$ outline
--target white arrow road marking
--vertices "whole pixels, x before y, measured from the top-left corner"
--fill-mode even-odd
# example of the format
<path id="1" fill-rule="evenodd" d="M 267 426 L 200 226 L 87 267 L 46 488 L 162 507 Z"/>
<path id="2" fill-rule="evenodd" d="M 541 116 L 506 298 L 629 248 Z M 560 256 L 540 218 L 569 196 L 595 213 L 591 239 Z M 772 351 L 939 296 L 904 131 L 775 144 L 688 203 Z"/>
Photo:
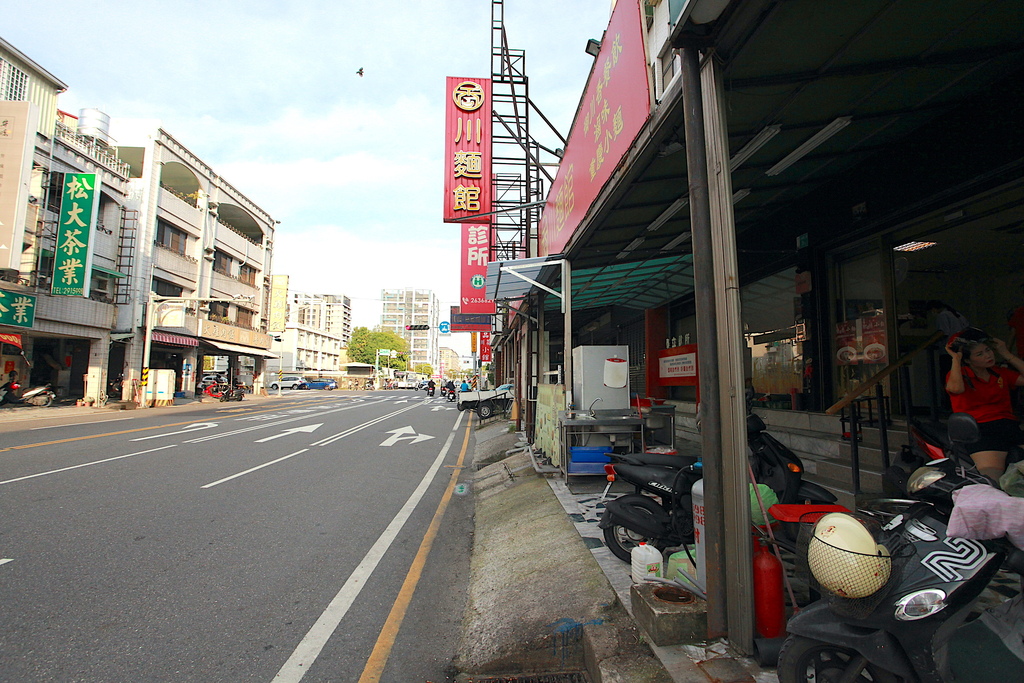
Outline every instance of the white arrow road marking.
<path id="1" fill-rule="evenodd" d="M 422 434 L 417 434 L 412 426 L 407 426 L 385 432 L 393 435 L 380 444 L 380 446 L 390 447 L 402 440 L 411 440 L 412 444 L 435 438 L 433 436 Z"/>
<path id="2" fill-rule="evenodd" d="M 158 434 L 129 440 L 131 441 L 139 441 L 168 436 L 174 436 L 184 434 L 193 431 L 197 431 L 217 427 L 219 423 L 193 423 L 177 431 L 168 433 Z"/>
<path id="3" fill-rule="evenodd" d="M 294 433 L 310 433 L 314 431 L 322 425 L 322 423 L 308 425 L 287 429 L 278 434 L 255 441 L 255 443 L 261 443 L 270 441 Z"/>
<path id="4" fill-rule="evenodd" d="M 113 461 L 176 447 L 176 443 L 140 452 L 118 456 L 96 461 L 89 462 L 67 467 L 26 476 L 8 480 L 0 481 L 0 485 L 5 484 L 12 483 L 46 475 L 53 474 L 89 466 Z"/>
<path id="5" fill-rule="evenodd" d="M 302 449 L 296 452 L 268 462 L 208 484 L 201 486 L 202 489 L 208 489 L 223 483 L 245 475 L 296 456 L 309 450 L 310 449 Z"/>
<path id="6" fill-rule="evenodd" d="M 432 412 L 447 410 L 454 410 L 454 408 L 445 406 L 436 406 L 431 409 L 431 413 Z"/>
<path id="7" fill-rule="evenodd" d="M 398 400 L 393 402 L 394 404 L 395 405 L 407 403 L 410 401 L 408 400 Z"/>
<path id="8" fill-rule="evenodd" d="M 402 529 L 423 497 L 441 466 L 452 444 L 464 416 L 460 414 L 449 436 L 437 457 L 405 504 L 370 549 L 365 554 L 359 564 L 310 629 L 274 678 L 272 683 L 298 683 L 313 664 L 332 635 L 341 623 L 351 606 Z"/>
<path id="9" fill-rule="evenodd" d="M 0 565 L 2 565 L 13 561 L 13 558 L 0 558 Z"/>
<path id="10" fill-rule="evenodd" d="M 296 416 L 273 422 L 269 422 L 252 426 L 215 434 L 203 436 L 188 440 L 184 443 L 197 443 L 221 438 L 246 432 L 294 422 L 308 419 L 308 416 Z M 335 410 L 324 411 L 324 414 L 345 411 L 353 409 L 358 406 L 349 405 Z M 235 418 L 240 421 L 260 418 L 260 416 L 249 416 L 251 417 Z M 270 416 L 274 419 L 282 416 L 278 415 Z M 379 401 L 376 403 L 383 403 L 383 401 Z"/>

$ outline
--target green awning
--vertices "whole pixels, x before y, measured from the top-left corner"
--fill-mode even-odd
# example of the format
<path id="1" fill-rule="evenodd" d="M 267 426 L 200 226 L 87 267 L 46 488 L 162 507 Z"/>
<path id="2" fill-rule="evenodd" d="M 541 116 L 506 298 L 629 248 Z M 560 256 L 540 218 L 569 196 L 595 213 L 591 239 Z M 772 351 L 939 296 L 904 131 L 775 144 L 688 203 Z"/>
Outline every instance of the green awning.
<path id="1" fill-rule="evenodd" d="M 118 271 L 109 269 L 99 266 L 93 265 L 92 268 L 93 270 L 115 278 L 127 277 L 127 275 Z"/>

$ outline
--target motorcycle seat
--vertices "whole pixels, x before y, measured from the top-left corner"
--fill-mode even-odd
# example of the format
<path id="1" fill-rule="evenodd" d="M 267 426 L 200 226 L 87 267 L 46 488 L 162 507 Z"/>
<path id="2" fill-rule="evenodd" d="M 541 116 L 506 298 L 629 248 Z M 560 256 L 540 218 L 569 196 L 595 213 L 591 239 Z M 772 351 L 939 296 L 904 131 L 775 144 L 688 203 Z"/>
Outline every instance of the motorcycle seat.
<path id="1" fill-rule="evenodd" d="M 693 456 L 670 455 L 654 453 L 629 453 L 625 454 L 613 453 L 609 454 L 613 460 L 617 460 L 634 465 L 647 465 L 679 469 L 694 464 L 698 459 Z"/>
<path id="2" fill-rule="evenodd" d="M 803 522 L 808 523 L 815 522 L 823 516 L 831 512 L 850 512 L 847 508 L 840 505 L 782 504 L 775 504 L 768 509 L 769 514 L 777 520 L 783 522 Z"/>

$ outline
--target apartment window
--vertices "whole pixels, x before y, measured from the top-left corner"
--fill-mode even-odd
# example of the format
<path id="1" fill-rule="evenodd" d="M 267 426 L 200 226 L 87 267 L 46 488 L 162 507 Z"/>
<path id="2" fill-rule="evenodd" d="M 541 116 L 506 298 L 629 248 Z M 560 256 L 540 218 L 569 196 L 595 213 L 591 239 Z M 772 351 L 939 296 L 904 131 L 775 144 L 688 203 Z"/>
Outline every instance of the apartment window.
<path id="1" fill-rule="evenodd" d="M 209 302 L 209 319 L 217 321 L 226 322 L 228 319 L 228 304 L 221 302 Z"/>
<path id="2" fill-rule="evenodd" d="M 152 291 L 156 293 L 158 296 L 175 297 L 181 297 L 183 293 L 183 288 L 172 283 L 158 278 L 153 278 L 152 283 Z"/>
<path id="3" fill-rule="evenodd" d="M 244 283 L 255 287 L 257 270 L 252 266 L 245 264 L 240 266 L 239 276 L 239 280 Z"/>
<path id="4" fill-rule="evenodd" d="M 170 250 L 183 255 L 186 253 L 188 242 L 188 234 L 184 231 L 162 220 L 158 220 L 157 228 L 156 243 Z"/>
<path id="5" fill-rule="evenodd" d="M 224 275 L 229 275 L 231 274 L 230 270 L 232 261 L 231 257 L 218 250 L 219 251 L 215 251 L 214 257 L 213 270 Z"/>
<path id="6" fill-rule="evenodd" d="M 236 321 L 239 326 L 253 328 L 254 316 L 254 312 L 250 310 L 239 307 L 236 314 Z"/>
<path id="7" fill-rule="evenodd" d="M 0 100 L 15 101 L 23 101 L 27 99 L 28 81 L 28 75 L 9 62 L 0 58 Z"/>

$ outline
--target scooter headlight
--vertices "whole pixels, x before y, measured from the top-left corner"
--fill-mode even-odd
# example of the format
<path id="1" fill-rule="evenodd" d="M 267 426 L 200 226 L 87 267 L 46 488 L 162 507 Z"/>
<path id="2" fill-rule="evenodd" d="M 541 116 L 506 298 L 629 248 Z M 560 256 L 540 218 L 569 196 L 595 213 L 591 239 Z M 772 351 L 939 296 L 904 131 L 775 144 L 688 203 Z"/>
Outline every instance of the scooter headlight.
<path id="1" fill-rule="evenodd" d="M 946 607 L 946 593 L 938 589 L 929 589 L 906 595 L 896 602 L 895 618 L 902 621 L 911 621 L 925 618 L 937 613 Z"/>

